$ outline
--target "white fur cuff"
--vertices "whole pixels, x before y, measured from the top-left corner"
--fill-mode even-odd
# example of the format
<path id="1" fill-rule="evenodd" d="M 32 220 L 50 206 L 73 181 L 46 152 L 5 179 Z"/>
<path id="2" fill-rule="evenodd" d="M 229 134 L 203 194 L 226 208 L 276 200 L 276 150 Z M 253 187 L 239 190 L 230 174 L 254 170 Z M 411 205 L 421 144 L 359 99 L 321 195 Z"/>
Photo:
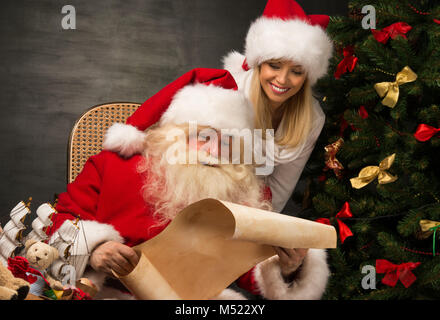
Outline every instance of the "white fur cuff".
<path id="1" fill-rule="evenodd" d="M 108 129 L 105 135 L 103 143 L 103 149 L 111 151 L 116 152 L 120 155 L 128 158 L 135 154 L 140 153 L 143 151 L 145 139 L 145 133 L 139 130 L 135 127 L 131 125 L 119 123 L 115 123 Z"/>
<path id="2" fill-rule="evenodd" d="M 326 260 L 326 254 L 325 250 L 319 249 L 309 249 L 296 278 L 291 284 L 285 283 L 282 277 L 279 265 L 279 256 L 274 256 L 258 264 L 254 271 L 254 276 L 256 280 L 258 288 L 262 296 L 268 299 L 275 300 L 316 300 L 321 298 L 325 290 L 330 272 Z"/>

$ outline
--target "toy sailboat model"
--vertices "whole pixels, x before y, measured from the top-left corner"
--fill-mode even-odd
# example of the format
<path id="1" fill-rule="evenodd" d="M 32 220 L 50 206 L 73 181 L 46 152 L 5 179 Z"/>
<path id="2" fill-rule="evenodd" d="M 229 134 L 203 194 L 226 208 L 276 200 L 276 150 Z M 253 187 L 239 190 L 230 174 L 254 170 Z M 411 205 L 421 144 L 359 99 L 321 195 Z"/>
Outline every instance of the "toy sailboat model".
<path id="1" fill-rule="evenodd" d="M 10 220 L 6 224 L 0 234 L 0 261 L 3 265 L 7 266 L 7 262 L 8 258 L 15 256 L 16 249 L 22 246 L 23 238 L 22 234 L 26 227 L 24 223 L 25 219 L 31 212 L 29 208 L 30 202 L 26 204 L 22 201 L 11 210 L 10 215 Z"/>
<path id="2" fill-rule="evenodd" d="M 50 268 L 50 272 L 56 279 L 62 280 L 63 284 L 69 283 L 73 285 L 76 280 L 76 276 L 83 273 L 87 263 L 88 255 L 76 255 L 74 251 L 75 249 L 74 243 L 76 242 L 79 235 L 80 228 L 79 225 L 82 222 L 78 219 L 74 221 L 67 220 L 52 236 L 48 244 L 58 249 L 60 258 L 53 262 Z"/>
<path id="3" fill-rule="evenodd" d="M 77 275 L 82 275 L 86 267 L 90 253 L 80 255 L 75 254 L 75 246 L 78 242 L 81 228 L 82 221 L 79 218 L 75 221 L 68 220 L 49 238 L 46 233 L 48 227 L 52 226 L 52 216 L 56 213 L 56 209 L 49 203 L 44 203 L 37 208 L 36 213 L 37 217 L 31 223 L 32 229 L 27 235 L 23 237 L 23 231 L 27 229 L 24 221 L 27 216 L 31 214 L 30 205 L 31 197 L 26 205 L 22 200 L 13 208 L 10 214 L 10 220 L 4 227 L 0 234 L 0 262 L 7 267 L 8 263 L 8 258 L 12 258 L 17 255 L 24 255 L 17 248 L 23 247 L 24 243 L 29 239 L 45 242 L 59 250 L 59 258 L 53 262 L 49 269 L 53 277 L 65 284 L 75 285 Z M 84 234 L 83 240 L 87 247 L 87 242 Z"/>

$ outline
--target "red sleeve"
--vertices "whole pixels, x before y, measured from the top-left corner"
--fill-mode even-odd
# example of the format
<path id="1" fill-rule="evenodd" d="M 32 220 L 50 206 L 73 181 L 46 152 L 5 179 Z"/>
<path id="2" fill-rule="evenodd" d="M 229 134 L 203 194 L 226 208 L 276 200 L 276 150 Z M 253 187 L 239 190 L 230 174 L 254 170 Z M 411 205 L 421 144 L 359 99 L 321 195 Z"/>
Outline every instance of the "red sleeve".
<path id="1" fill-rule="evenodd" d="M 67 191 L 59 195 L 56 207 L 57 212 L 52 218 L 53 225 L 47 230 L 47 234 L 50 236 L 62 225 L 65 220 L 73 220 L 79 217 L 83 220 L 95 220 L 96 209 L 100 191 L 101 180 L 99 167 L 102 166 L 103 159 L 102 152 L 100 154 L 90 157 L 87 161 L 82 171 L 73 182 L 67 185 Z"/>
<path id="2" fill-rule="evenodd" d="M 255 267 L 254 267 L 246 273 L 239 277 L 236 281 L 237 285 L 241 288 L 246 290 L 251 293 L 255 295 L 259 295 L 261 294 L 257 286 L 256 281 L 253 274 Z"/>

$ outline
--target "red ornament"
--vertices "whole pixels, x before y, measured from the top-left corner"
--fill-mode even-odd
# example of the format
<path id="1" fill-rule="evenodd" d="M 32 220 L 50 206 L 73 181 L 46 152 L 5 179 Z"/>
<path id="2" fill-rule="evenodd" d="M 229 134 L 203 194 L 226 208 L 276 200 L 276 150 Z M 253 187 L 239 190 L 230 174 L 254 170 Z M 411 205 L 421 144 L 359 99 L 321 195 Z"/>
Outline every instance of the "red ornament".
<path id="1" fill-rule="evenodd" d="M 411 272 L 413 270 L 420 265 L 420 262 L 413 263 L 413 262 L 404 263 L 396 265 L 384 259 L 377 259 L 376 262 L 376 273 L 385 273 L 385 275 L 381 282 L 386 285 L 393 287 L 396 285 L 399 279 L 406 288 L 412 285 L 412 283 L 416 280 L 416 276 Z"/>
<path id="2" fill-rule="evenodd" d="M 340 122 L 341 120 L 340 125 L 340 136 L 342 137 L 345 130 L 349 125 L 347 121 L 345 119 L 343 115 L 341 115 Z"/>
<path id="3" fill-rule="evenodd" d="M 440 24 L 440 20 L 436 19 L 433 19 L 434 22 L 438 24 Z"/>
<path id="4" fill-rule="evenodd" d="M 361 106 L 359 110 L 359 114 L 362 119 L 366 119 L 370 116 L 369 115 L 367 111 L 364 106 Z"/>
<path id="5" fill-rule="evenodd" d="M 414 132 L 414 137 L 419 141 L 424 142 L 430 139 L 437 133 L 440 131 L 440 127 L 439 129 L 425 124 L 420 124 L 417 129 L 415 133 Z"/>
<path id="6" fill-rule="evenodd" d="M 347 237 L 353 236 L 353 234 L 347 225 L 344 223 L 339 219 L 337 218 L 349 218 L 353 216 L 350 209 L 349 204 L 348 202 L 345 202 L 342 208 L 338 213 L 336 216 L 339 229 L 339 232 L 341 243 L 345 243 L 344 242 Z M 327 218 L 320 218 L 314 221 L 317 222 L 325 224 L 330 225 L 331 225 L 330 220 Z"/>
<path id="7" fill-rule="evenodd" d="M 339 79 L 341 75 L 347 72 L 352 72 L 354 69 L 358 60 L 358 58 L 354 56 L 354 47 L 352 46 L 348 46 L 343 49 L 343 53 L 344 57 L 342 61 L 338 64 L 337 68 L 334 74 L 335 79 Z"/>
<path id="8" fill-rule="evenodd" d="M 405 34 L 413 28 L 405 22 L 398 22 L 384 28 L 381 30 L 377 30 L 373 29 L 371 30 L 373 35 L 377 41 L 382 43 L 385 44 L 391 36 L 393 40 L 394 39 L 399 35 L 405 38 L 406 40 L 406 38 Z"/>
<path id="9" fill-rule="evenodd" d="M 339 133 L 341 137 L 342 137 L 345 130 L 349 125 L 353 131 L 357 131 L 361 130 L 357 128 L 352 124 L 349 124 L 344 117 L 343 113 L 340 118 L 341 123 L 340 124 L 340 133 Z"/>

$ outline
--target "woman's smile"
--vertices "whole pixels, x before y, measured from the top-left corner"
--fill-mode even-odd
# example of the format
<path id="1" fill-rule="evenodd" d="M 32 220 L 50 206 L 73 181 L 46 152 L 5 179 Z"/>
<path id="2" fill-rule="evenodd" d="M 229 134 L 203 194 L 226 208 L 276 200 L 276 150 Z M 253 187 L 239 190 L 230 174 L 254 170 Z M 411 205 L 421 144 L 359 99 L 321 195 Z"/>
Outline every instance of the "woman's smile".
<path id="1" fill-rule="evenodd" d="M 270 83 L 271 86 L 274 93 L 277 94 L 284 94 L 291 88 L 287 87 L 282 87 L 278 86 L 273 83 Z"/>

